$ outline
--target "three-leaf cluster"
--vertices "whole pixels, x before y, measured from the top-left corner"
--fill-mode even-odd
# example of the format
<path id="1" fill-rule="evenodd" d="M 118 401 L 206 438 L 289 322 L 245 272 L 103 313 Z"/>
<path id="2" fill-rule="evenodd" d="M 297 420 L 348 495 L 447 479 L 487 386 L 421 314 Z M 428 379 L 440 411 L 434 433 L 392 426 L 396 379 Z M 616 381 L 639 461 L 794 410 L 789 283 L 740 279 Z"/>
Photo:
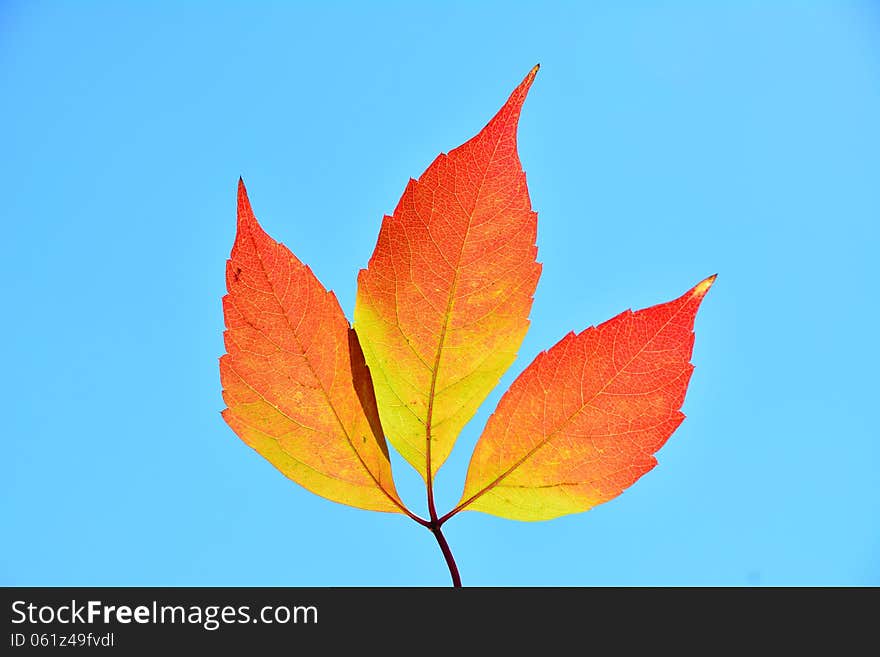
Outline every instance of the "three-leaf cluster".
<path id="1" fill-rule="evenodd" d="M 680 411 L 692 370 L 693 328 L 696 312 L 715 277 L 707 278 L 676 300 L 635 312 L 627 311 L 602 324 L 567 336 L 534 359 L 503 395 L 474 450 L 460 502 L 443 516 L 434 508 L 433 481 L 462 429 L 513 362 L 529 325 L 528 317 L 542 266 L 536 261 L 537 215 L 532 209 L 515 139 L 521 108 L 537 71 L 535 66 L 493 118 L 476 136 L 447 154 L 439 155 L 418 180 L 410 180 L 393 214 L 384 217 L 372 258 L 360 274 L 352 330 L 337 300 L 286 247 L 265 234 L 254 216 L 243 183 L 239 184 L 237 233 L 226 273 L 228 294 L 223 298 L 226 354 L 220 360 L 226 421 L 238 436 L 299 485 L 330 500 L 370 510 L 403 513 L 432 530 L 441 541 L 440 526 L 459 511 L 474 510 L 519 520 L 541 520 L 583 511 L 614 497 L 657 464 L 654 455 L 685 417 Z M 407 508 L 395 489 L 385 437 L 425 479 L 430 519 L 421 518 Z"/>

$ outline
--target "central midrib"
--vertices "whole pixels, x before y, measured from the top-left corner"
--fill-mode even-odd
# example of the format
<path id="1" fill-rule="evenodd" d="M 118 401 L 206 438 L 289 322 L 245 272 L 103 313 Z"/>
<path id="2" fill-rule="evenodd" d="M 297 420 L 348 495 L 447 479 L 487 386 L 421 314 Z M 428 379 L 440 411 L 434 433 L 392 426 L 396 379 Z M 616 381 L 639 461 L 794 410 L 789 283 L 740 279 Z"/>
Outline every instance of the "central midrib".
<path id="1" fill-rule="evenodd" d="M 462 257 L 468 238 L 474 213 L 479 201 L 486 178 L 510 119 L 509 113 L 504 120 L 500 136 L 494 144 L 493 149 L 479 183 L 473 208 L 468 212 L 466 229 L 456 261 L 447 304 L 443 319 L 431 376 L 425 425 L 426 437 L 426 481 L 430 490 L 432 485 L 431 432 L 436 386 L 440 361 L 451 315 L 454 304 Z"/>

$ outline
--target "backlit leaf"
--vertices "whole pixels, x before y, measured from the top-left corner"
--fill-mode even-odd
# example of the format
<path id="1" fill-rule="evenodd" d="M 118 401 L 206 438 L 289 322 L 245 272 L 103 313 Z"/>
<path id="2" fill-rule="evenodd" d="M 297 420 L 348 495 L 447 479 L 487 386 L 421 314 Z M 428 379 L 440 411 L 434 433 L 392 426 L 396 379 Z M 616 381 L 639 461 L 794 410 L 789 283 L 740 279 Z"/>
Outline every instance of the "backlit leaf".
<path id="1" fill-rule="evenodd" d="M 418 180 L 410 180 L 392 215 L 384 216 L 373 255 L 359 275 L 352 329 L 335 298 L 287 248 L 267 236 L 253 215 L 243 183 L 239 185 L 237 235 L 227 267 L 227 294 L 223 299 L 226 353 L 220 360 L 226 421 L 240 437 L 288 477 L 320 496 L 363 509 L 402 513 L 433 533 L 456 587 L 461 585 L 460 573 L 441 526 L 461 511 L 474 510 L 518 520 L 536 521 L 584 511 L 615 497 L 658 463 L 654 455 L 685 418 L 681 411 L 692 371 L 693 328 L 699 306 L 716 277 L 707 278 L 678 299 L 635 312 L 625 312 L 600 325 L 567 336 L 534 359 L 501 398 L 473 452 L 460 502 L 446 514 L 436 512 L 434 476 L 448 457 L 459 434 L 516 357 L 530 322 L 528 318 L 542 266 L 536 260 L 536 220 L 516 146 L 521 109 L 537 72 L 536 65 L 477 136 L 434 160 Z M 421 518 L 402 504 L 392 479 L 386 437 L 425 480 L 428 515 Z"/>
<path id="2" fill-rule="evenodd" d="M 713 275 L 676 300 L 635 312 L 627 311 L 602 324 L 577 334 L 570 333 L 548 351 L 540 353 L 504 394 L 478 442 L 469 467 L 463 497 L 456 510 L 470 509 L 519 520 L 541 520 L 587 510 L 616 496 L 657 464 L 654 455 L 685 418 L 680 411 L 693 368 L 690 361 L 694 339 L 693 328 L 698 307 L 714 280 Z"/>
<path id="3" fill-rule="evenodd" d="M 283 245 L 270 238 L 259 225 L 251 209 L 244 185 L 239 183 L 237 235 L 227 267 L 227 295 L 223 298 L 226 354 L 219 360 L 225 408 L 223 417 L 238 436 L 291 479 L 318 495 L 349 505 L 376 511 L 405 512 L 394 487 L 387 448 L 379 422 L 367 369 L 358 342 L 333 293 L 326 290 L 312 273 Z"/>
<path id="4" fill-rule="evenodd" d="M 536 214 L 532 211 L 525 178 L 517 153 L 516 133 L 521 108 L 538 68 L 534 68 L 483 130 L 460 147 L 437 157 L 418 180 L 410 180 L 392 216 L 384 217 L 374 254 L 359 276 L 354 322 L 373 376 L 382 424 L 391 443 L 429 481 L 450 453 L 457 436 L 515 358 L 528 327 L 528 316 L 540 271 L 536 258 Z"/>

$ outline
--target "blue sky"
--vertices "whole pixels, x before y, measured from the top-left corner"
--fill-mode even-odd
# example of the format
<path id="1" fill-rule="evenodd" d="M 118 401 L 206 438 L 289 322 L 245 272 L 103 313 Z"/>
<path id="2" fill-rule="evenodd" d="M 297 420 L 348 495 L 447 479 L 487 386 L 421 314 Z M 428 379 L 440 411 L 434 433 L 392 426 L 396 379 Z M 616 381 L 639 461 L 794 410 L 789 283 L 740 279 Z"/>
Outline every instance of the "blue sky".
<path id="1" fill-rule="evenodd" d="M 383 213 L 392 212 L 408 178 L 479 130 L 535 62 L 543 65 L 520 119 L 520 153 L 539 220 L 538 245 L 543 272 L 520 357 L 464 432 L 437 482 L 438 506 L 446 510 L 459 498 L 470 451 L 501 393 L 534 356 L 570 331 L 673 298 L 709 274 L 720 273 L 697 318 L 694 374 L 684 408 L 688 418 L 657 456 L 661 464 L 619 497 L 589 512 L 542 523 L 519 523 L 475 513 L 462 513 L 445 527 L 466 585 L 880 585 L 877 302 L 880 201 L 880 10 L 870 2 L 507 3 L 197 3 L 5 2 L 0 9 L 0 101 L 3 252 L 0 397 L 7 403 L 2 422 L 0 585 L 446 585 L 449 577 L 432 536 L 405 518 L 356 510 L 315 497 L 286 479 L 235 436 L 223 421 L 217 360 L 222 352 L 224 266 L 234 235 L 236 181 L 243 175 L 260 222 L 310 266 L 352 316 L 357 270 L 367 264 Z M 395 457 L 395 477 L 405 499 L 422 512 L 424 497 L 415 471 Z"/>

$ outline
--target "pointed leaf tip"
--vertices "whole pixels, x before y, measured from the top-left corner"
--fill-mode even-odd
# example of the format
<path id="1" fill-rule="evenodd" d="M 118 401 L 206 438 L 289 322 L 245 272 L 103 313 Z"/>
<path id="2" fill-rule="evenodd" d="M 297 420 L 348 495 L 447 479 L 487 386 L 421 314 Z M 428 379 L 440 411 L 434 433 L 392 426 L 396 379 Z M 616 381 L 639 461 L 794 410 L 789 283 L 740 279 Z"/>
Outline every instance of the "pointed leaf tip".
<path id="1" fill-rule="evenodd" d="M 536 64 L 529 72 L 511 95 L 511 99 L 515 98 L 519 98 L 521 103 L 525 98 L 540 68 L 540 64 Z"/>
<path id="2" fill-rule="evenodd" d="M 692 293 L 695 296 L 703 297 L 708 291 L 711 288 L 717 277 L 717 273 L 712 275 L 699 283 L 693 288 Z"/>
<path id="3" fill-rule="evenodd" d="M 246 188 L 244 182 L 240 177 L 237 189 L 237 197 L 239 208 L 240 210 L 243 203 L 248 202 L 248 197 Z"/>
<path id="4" fill-rule="evenodd" d="M 239 230 L 244 223 L 249 224 L 256 222 L 243 179 L 240 178 L 237 193 L 237 222 Z"/>

